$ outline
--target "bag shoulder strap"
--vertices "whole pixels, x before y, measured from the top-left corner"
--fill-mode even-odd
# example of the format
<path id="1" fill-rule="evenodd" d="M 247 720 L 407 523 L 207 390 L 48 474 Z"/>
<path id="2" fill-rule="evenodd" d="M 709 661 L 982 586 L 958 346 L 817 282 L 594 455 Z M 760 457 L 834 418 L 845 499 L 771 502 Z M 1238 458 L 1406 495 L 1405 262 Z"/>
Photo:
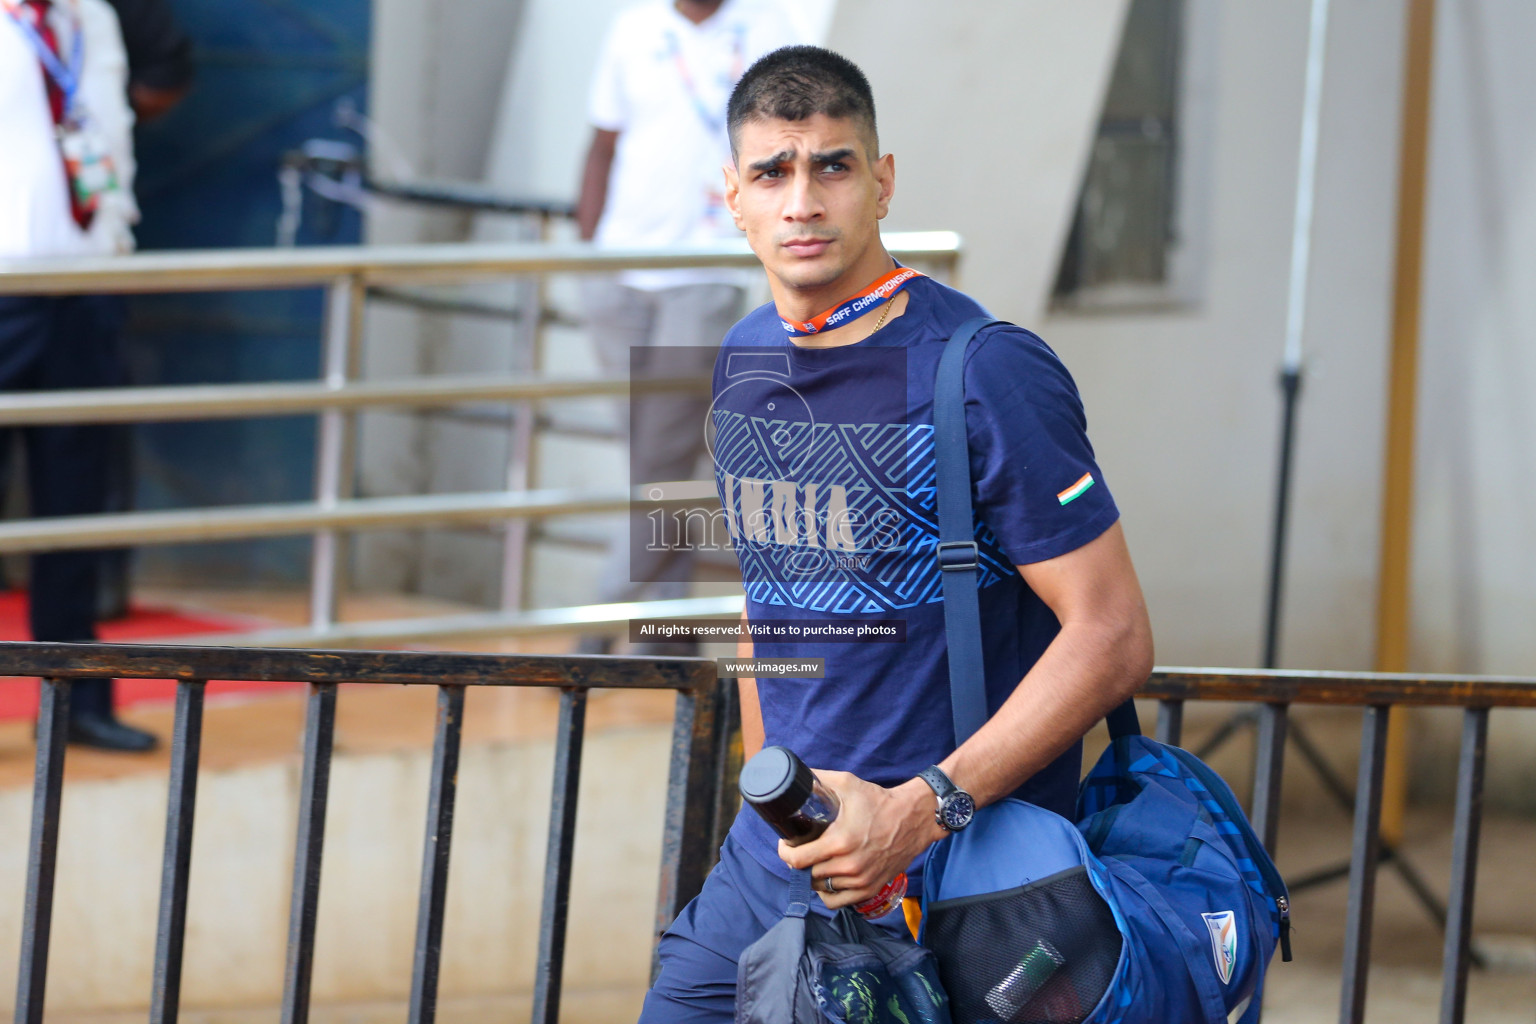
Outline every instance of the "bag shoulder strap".
<path id="1" fill-rule="evenodd" d="M 980 552 L 975 539 L 968 440 L 965 418 L 964 368 L 965 354 L 973 337 L 983 328 L 1008 322 L 982 316 L 964 321 L 951 336 L 940 359 L 936 379 L 933 406 L 939 541 L 936 554 L 941 573 L 955 741 L 957 747 L 984 725 L 988 716 L 982 647 L 977 576 Z M 1112 737 L 1140 734 L 1134 705 L 1129 700 L 1106 715 Z"/>
<path id="2" fill-rule="evenodd" d="M 980 553 L 975 541 L 968 440 L 964 409 L 964 356 L 971 340 L 982 328 L 1004 322 L 978 316 L 962 323 L 951 337 L 941 357 L 937 373 L 933 406 L 939 540 L 936 554 L 941 574 L 955 741 L 958 747 L 984 724 L 988 717 L 984 680 L 977 575 Z"/>

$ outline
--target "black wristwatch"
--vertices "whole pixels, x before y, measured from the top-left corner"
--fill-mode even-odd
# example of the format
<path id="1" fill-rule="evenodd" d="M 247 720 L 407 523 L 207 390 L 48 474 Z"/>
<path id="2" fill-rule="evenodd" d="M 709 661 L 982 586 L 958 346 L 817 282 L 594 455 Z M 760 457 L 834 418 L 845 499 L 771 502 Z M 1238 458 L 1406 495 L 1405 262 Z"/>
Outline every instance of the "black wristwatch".
<path id="1" fill-rule="evenodd" d="M 970 794 L 958 788 L 943 770 L 936 766 L 931 766 L 918 774 L 933 790 L 938 800 L 938 806 L 935 812 L 935 820 L 945 830 L 952 833 L 961 831 L 971 823 L 975 812 L 975 802 Z"/>

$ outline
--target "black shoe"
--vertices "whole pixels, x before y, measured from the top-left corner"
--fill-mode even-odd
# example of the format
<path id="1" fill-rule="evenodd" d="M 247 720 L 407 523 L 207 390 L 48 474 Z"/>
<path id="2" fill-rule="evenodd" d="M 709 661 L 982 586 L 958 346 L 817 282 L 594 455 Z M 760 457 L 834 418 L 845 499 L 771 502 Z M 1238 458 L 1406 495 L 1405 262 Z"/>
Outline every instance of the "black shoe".
<path id="1" fill-rule="evenodd" d="M 114 718 L 100 715 L 71 716 L 69 724 L 67 740 L 70 744 L 106 750 L 126 752 L 148 752 L 157 748 L 160 742 L 155 735 L 122 722 Z"/>

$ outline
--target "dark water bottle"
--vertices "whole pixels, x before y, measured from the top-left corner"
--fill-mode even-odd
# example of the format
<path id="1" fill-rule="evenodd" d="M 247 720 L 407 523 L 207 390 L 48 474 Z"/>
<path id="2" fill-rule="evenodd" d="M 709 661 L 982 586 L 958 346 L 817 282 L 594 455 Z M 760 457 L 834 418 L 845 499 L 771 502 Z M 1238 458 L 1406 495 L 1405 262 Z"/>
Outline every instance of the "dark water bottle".
<path id="1" fill-rule="evenodd" d="M 739 787 L 744 801 L 755 809 L 768 825 L 792 847 L 817 839 L 836 818 L 840 810 L 840 802 L 835 793 L 825 786 L 796 754 L 782 746 L 767 746 L 744 765 L 740 774 Z M 867 919 L 881 917 L 900 906 L 907 889 L 907 878 L 904 872 L 899 874 L 868 900 L 855 905 L 854 909 Z"/>

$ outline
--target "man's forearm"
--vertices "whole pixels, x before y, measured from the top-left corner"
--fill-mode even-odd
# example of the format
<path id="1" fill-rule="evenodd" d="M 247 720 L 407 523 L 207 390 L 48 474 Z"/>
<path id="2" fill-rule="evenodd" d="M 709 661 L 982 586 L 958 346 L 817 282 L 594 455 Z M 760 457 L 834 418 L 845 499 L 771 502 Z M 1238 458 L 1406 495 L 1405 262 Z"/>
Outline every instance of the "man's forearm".
<path id="1" fill-rule="evenodd" d="M 939 766 L 981 806 L 1006 796 L 1054 760 L 1115 707 L 1131 696 L 1145 679 L 1151 667 L 1151 639 L 1143 617 L 1109 623 L 1067 624 L 995 715 Z"/>
<path id="2" fill-rule="evenodd" d="M 611 170 L 616 149 L 618 133 L 599 129 L 594 131 L 584 166 L 577 206 L 577 221 L 580 237 L 584 240 L 591 240 L 594 236 L 604 209 Z"/>

